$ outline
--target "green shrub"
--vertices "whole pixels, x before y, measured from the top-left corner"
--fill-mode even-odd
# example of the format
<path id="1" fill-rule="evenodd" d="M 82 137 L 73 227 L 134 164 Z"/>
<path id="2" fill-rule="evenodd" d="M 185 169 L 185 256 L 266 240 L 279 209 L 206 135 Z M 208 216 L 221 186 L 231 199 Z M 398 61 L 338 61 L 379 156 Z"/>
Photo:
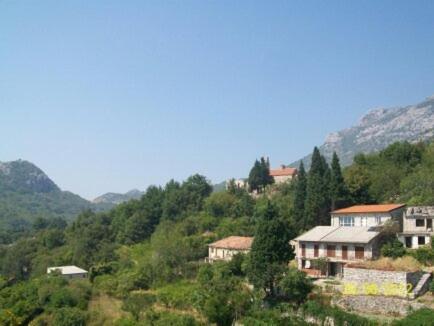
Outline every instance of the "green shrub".
<path id="1" fill-rule="evenodd" d="M 335 326 L 372 326 L 377 325 L 377 323 L 366 318 L 353 314 L 344 311 L 337 307 L 334 307 L 323 305 L 315 301 L 307 301 L 302 307 L 302 311 L 305 316 L 310 316 L 316 318 L 323 323 L 324 323 L 327 318 L 332 318 Z"/>
<path id="2" fill-rule="evenodd" d="M 290 268 L 284 276 L 279 282 L 278 287 L 278 291 L 279 295 L 292 302 L 299 304 L 305 301 L 308 295 L 311 291 L 313 287 L 312 281 L 306 275 L 306 274 L 296 269 Z"/>
<path id="3" fill-rule="evenodd" d="M 393 323 L 393 326 L 432 326 L 434 322 L 434 310 L 426 308 L 422 308 L 422 309 L 416 311 L 412 313 L 405 318 L 400 320 Z"/>
<path id="4" fill-rule="evenodd" d="M 171 284 L 159 289 L 156 291 L 157 301 L 169 308 L 185 309 L 189 308 L 193 306 L 194 302 L 193 303 L 194 293 L 197 291 L 198 287 L 195 283 L 191 283 L 183 281 L 177 283 Z"/>
<path id="5" fill-rule="evenodd" d="M 386 257 L 396 258 L 404 256 L 406 254 L 406 250 L 403 245 L 398 239 L 394 238 L 394 239 L 389 242 L 388 242 L 382 246 L 381 250 L 381 254 Z"/>
<path id="6" fill-rule="evenodd" d="M 60 308 L 55 311 L 53 315 L 53 326 L 85 326 L 86 322 L 86 314 L 82 311 L 76 308 Z"/>
<path id="7" fill-rule="evenodd" d="M 425 247 L 421 247 L 417 249 L 412 253 L 412 254 L 416 260 L 425 265 L 433 265 L 434 263 L 434 250 L 431 248 Z"/>

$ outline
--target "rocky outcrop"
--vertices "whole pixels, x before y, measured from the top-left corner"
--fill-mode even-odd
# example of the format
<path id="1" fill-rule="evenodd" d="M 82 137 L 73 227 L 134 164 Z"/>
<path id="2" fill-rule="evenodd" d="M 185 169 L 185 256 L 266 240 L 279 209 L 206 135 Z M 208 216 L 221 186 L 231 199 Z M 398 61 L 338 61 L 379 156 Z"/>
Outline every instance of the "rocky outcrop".
<path id="1" fill-rule="evenodd" d="M 369 111 L 355 126 L 336 132 L 332 133 L 326 137 L 324 144 L 319 147 L 322 154 L 329 160 L 330 160 L 334 151 L 339 155 L 342 165 L 347 165 L 351 164 L 354 156 L 359 153 L 369 153 L 378 151 L 397 141 L 404 141 L 415 142 L 427 140 L 434 137 L 434 95 L 419 104 L 409 106 L 393 108 L 380 108 Z M 310 154 L 302 159 L 306 166 L 310 166 Z M 291 164 L 291 166 L 298 167 L 300 160 Z"/>

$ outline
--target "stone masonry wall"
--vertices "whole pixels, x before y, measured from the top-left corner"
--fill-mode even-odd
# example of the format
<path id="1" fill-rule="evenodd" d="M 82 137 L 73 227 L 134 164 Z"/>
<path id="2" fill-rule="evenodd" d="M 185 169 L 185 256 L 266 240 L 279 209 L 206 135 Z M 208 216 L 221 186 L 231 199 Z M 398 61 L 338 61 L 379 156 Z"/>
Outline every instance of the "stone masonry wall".
<path id="1" fill-rule="evenodd" d="M 344 267 L 343 284 L 343 293 L 349 295 L 378 295 L 404 297 L 412 297 L 412 291 L 421 277 L 421 273 L 419 272 L 412 273 L 408 272 L 386 271 L 379 270 Z"/>

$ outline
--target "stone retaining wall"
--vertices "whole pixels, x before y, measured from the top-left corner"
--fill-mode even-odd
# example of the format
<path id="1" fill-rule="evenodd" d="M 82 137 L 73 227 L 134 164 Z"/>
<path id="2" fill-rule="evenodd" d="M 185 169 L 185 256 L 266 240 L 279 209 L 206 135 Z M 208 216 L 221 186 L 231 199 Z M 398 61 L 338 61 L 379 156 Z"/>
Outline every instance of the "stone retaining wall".
<path id="1" fill-rule="evenodd" d="M 343 293 L 349 295 L 375 295 L 394 296 L 408 298 L 413 298 L 413 290 L 423 274 L 422 272 L 408 272 L 386 271 L 371 269 L 367 269 L 348 267 L 344 267 L 343 280 Z"/>
<path id="2" fill-rule="evenodd" d="M 423 304 L 413 301 L 391 297 L 377 296 L 346 296 L 337 299 L 332 302 L 345 310 L 350 311 L 372 314 L 372 316 L 376 314 L 394 316 L 403 316 L 407 315 L 409 311 L 413 311 L 425 307 Z"/>

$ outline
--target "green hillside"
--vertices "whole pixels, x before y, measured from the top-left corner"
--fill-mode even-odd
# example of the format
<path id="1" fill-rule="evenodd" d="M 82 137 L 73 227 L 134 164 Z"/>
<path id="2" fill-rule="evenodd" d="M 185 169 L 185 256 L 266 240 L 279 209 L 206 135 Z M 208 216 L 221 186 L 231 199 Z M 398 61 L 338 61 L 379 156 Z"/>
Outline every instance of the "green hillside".
<path id="1" fill-rule="evenodd" d="M 39 220 L 29 235 L 23 236 L 12 245 L 0 246 L 0 324 L 9 325 L 29 324 L 42 325 L 222 325 L 310 325 L 305 321 L 315 317 L 320 323 L 332 317 L 336 325 L 383 325 L 383 320 L 373 316 L 368 318 L 344 311 L 330 305 L 330 294 L 313 285 L 309 279 L 287 262 L 294 255 L 288 241 L 307 228 L 327 221 L 331 208 L 356 203 L 408 200 L 417 203 L 432 203 L 432 191 L 434 144 L 420 144 L 396 143 L 376 155 L 360 156 L 353 165 L 341 171 L 338 156 L 329 165 L 317 149 L 313 151 L 311 169 L 305 173 L 300 171 L 298 179 L 291 184 L 266 186 L 264 192 L 254 198 L 244 190 L 233 187 L 216 193 L 205 177 L 195 174 L 183 182 L 170 181 L 163 187 L 150 186 L 141 198 L 124 203 L 107 212 L 82 212 L 70 226 Z M 237 256 L 230 262 L 204 263 L 209 243 L 230 235 L 255 236 L 250 254 Z M 89 280 L 69 281 L 45 275 L 47 266 L 76 265 L 89 271 Z M 434 317 L 433 309 L 423 309 L 391 324 L 429 325 Z M 434 266 L 434 248 L 421 248 L 412 253 L 404 251 L 400 254 L 411 255 L 425 265 Z"/>
<path id="2" fill-rule="evenodd" d="M 88 209 L 100 210 L 112 208 L 114 205 L 101 204 L 97 205 L 90 202 L 73 193 L 66 191 L 62 191 L 43 171 L 33 164 L 27 161 L 21 160 L 9 162 L 0 162 L 0 242 L 4 242 L 14 238 L 14 234 L 24 232 L 30 229 L 32 224 L 36 219 L 41 218 L 49 219 L 56 218 L 60 218 L 66 221 L 70 221 L 78 215 L 81 211 Z"/>

